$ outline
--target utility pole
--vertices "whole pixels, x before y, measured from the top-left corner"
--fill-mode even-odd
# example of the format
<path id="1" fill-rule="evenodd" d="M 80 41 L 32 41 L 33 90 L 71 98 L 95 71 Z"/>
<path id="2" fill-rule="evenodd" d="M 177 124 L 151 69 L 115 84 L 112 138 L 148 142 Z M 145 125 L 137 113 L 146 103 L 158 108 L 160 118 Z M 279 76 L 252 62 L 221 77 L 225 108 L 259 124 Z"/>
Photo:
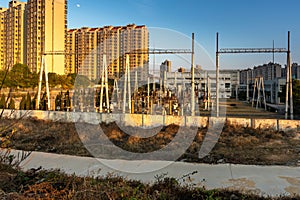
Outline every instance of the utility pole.
<path id="1" fill-rule="evenodd" d="M 174 89 L 176 95 L 177 93 L 177 71 L 175 71 L 174 74 Z"/>
<path id="2" fill-rule="evenodd" d="M 150 79 L 148 76 L 147 81 L 147 108 L 149 112 L 150 106 Z"/>
<path id="3" fill-rule="evenodd" d="M 194 33 L 192 33 L 192 46 L 191 63 L 191 68 L 192 84 L 191 101 L 191 116 L 195 116 L 195 82 L 194 65 Z"/>
<path id="4" fill-rule="evenodd" d="M 37 97 L 36 108 L 39 109 L 40 97 L 41 93 L 41 89 L 42 83 L 43 73 L 45 70 L 45 77 L 46 87 L 47 103 L 48 101 L 47 109 L 50 110 L 50 94 L 49 90 L 48 75 L 48 69 L 46 64 L 46 60 L 45 58 L 46 54 L 43 54 L 42 56 L 42 60 L 40 70 L 39 84 L 38 89 L 38 93 Z"/>
<path id="5" fill-rule="evenodd" d="M 185 98 L 185 94 L 184 89 L 185 91 L 184 76 L 184 72 L 181 72 L 182 84 L 182 99 L 181 112 L 181 116 L 184 116 L 184 110 Z"/>
<path id="6" fill-rule="evenodd" d="M 205 100 L 204 98 L 205 102 L 205 110 L 209 109 L 208 108 L 207 104 L 208 106 L 207 100 L 208 102 L 208 90 L 207 92 L 208 88 L 208 78 L 207 71 L 205 71 L 205 85 L 204 92 L 205 96 L 204 94 Z"/>
<path id="7" fill-rule="evenodd" d="M 253 91 L 252 105 L 253 108 L 254 106 L 255 96 L 256 88 L 258 85 L 258 80 L 256 77 L 255 80 Z"/>
<path id="8" fill-rule="evenodd" d="M 120 99 L 119 88 L 117 79 L 114 79 L 114 88 L 116 91 L 116 101 L 118 106 L 118 110 L 120 110 Z"/>
<path id="9" fill-rule="evenodd" d="M 290 31 L 288 31 L 288 61 L 287 65 L 289 66 L 287 66 L 289 69 L 289 91 L 290 99 L 289 97 L 290 103 L 290 119 L 293 120 L 293 95 L 292 86 L 293 88 L 292 83 L 292 73 L 291 60 L 290 43 Z"/>
<path id="10" fill-rule="evenodd" d="M 131 112 L 131 93 L 130 72 L 129 55 L 130 54 L 126 54 L 126 60 L 124 83 L 123 100 L 123 107 L 122 112 L 125 113 L 126 113 L 126 103 L 127 85 L 128 87 L 128 106 L 130 114 Z"/>
<path id="11" fill-rule="evenodd" d="M 273 39 L 273 65 L 275 61 L 275 43 Z"/>
<path id="12" fill-rule="evenodd" d="M 218 42 L 219 38 L 219 34 L 217 31 L 216 38 L 216 116 L 219 117 L 219 46 Z"/>
<path id="13" fill-rule="evenodd" d="M 164 74 L 164 79 L 163 83 L 164 87 L 163 86 L 164 93 L 166 96 L 167 86 L 167 72 L 165 69 Z"/>
<path id="14" fill-rule="evenodd" d="M 135 78 L 134 93 L 134 101 L 137 101 L 138 87 L 138 73 L 136 69 L 135 74 Z"/>
<path id="15" fill-rule="evenodd" d="M 109 112 L 110 104 L 109 104 L 108 87 L 108 76 L 107 69 L 106 56 L 104 53 L 103 58 L 103 62 L 102 73 L 101 80 L 100 97 L 100 107 L 99 109 L 101 114 L 103 111 L 103 91 L 105 87 L 106 95 L 106 102 L 107 112 Z"/>
<path id="16" fill-rule="evenodd" d="M 210 78 L 207 74 L 207 82 L 206 97 L 205 110 L 206 110 L 210 111 L 211 109 L 211 83 Z"/>
<path id="17" fill-rule="evenodd" d="M 286 94 L 285 111 L 285 119 L 288 119 L 288 109 L 290 106 L 290 119 L 293 119 L 293 101 L 292 84 L 292 72 L 291 63 L 290 46 L 290 31 L 288 31 L 288 43 L 287 58 L 286 75 Z"/>
<path id="18" fill-rule="evenodd" d="M 155 84 L 155 54 L 153 54 L 153 98 L 155 98 L 156 85 Z M 154 49 L 155 51 L 155 48 Z"/>
<path id="19" fill-rule="evenodd" d="M 247 92 L 246 96 L 247 94 L 246 98 L 247 102 L 249 101 L 249 73 L 248 75 L 249 71 L 248 69 L 246 72 L 246 91 L 247 89 L 246 94 Z"/>
<path id="20" fill-rule="evenodd" d="M 290 73 L 289 71 L 290 69 L 287 63 L 286 70 L 286 92 L 285 107 L 285 119 L 288 119 L 288 115 L 289 99 L 289 91 L 290 79 L 289 77 Z"/>

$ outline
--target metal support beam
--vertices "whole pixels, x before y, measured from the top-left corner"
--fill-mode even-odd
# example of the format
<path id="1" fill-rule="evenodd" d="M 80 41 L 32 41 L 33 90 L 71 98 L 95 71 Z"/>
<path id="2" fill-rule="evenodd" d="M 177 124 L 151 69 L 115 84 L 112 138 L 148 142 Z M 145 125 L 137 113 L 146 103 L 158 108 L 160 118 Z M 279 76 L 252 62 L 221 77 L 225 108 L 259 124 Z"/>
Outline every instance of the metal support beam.
<path id="1" fill-rule="evenodd" d="M 289 83 L 290 85 L 289 80 L 290 80 L 289 77 L 290 73 L 289 71 L 290 69 L 288 65 L 286 68 L 286 92 L 285 107 L 285 119 L 288 119 L 288 115 L 289 101 Z"/>
<path id="2" fill-rule="evenodd" d="M 291 63 L 290 46 L 290 31 L 288 31 L 288 45 L 287 56 L 286 79 L 286 94 L 285 111 L 285 119 L 288 119 L 288 110 L 290 110 L 290 119 L 293 119 L 293 99 L 292 82 L 292 70 Z"/>
<path id="3" fill-rule="evenodd" d="M 48 71 L 46 63 L 46 57 L 45 59 L 46 54 L 43 54 L 42 56 L 42 60 L 40 70 L 39 83 L 38 88 L 38 92 L 36 105 L 36 109 L 39 109 L 41 91 L 42 83 L 43 73 L 45 70 L 45 75 L 46 89 L 47 101 L 48 103 L 47 108 L 48 110 L 52 109 L 50 107 L 50 95 L 48 79 Z"/>
<path id="4" fill-rule="evenodd" d="M 246 91 L 247 89 L 246 94 L 247 92 L 246 96 L 247 94 L 246 98 L 247 102 L 249 101 L 249 73 L 248 75 L 249 70 L 247 70 L 246 75 Z"/>
<path id="5" fill-rule="evenodd" d="M 133 51 L 129 53 L 131 54 L 190 54 L 193 52 L 189 49 L 150 49 L 146 50 L 133 50 Z"/>
<path id="6" fill-rule="evenodd" d="M 106 100 L 106 104 L 107 112 L 109 112 L 110 105 L 109 101 L 108 90 L 108 79 L 107 64 L 106 55 L 103 55 L 103 62 L 102 71 L 101 80 L 100 97 L 100 105 L 99 110 L 101 114 L 103 111 L 103 95 L 104 89 L 105 87 Z"/>
<path id="7" fill-rule="evenodd" d="M 122 112 L 125 113 L 126 113 L 126 103 L 127 101 L 126 102 L 127 92 L 128 94 L 128 105 L 129 113 L 131 113 L 131 89 L 130 72 L 130 67 L 129 58 L 129 54 L 126 54 L 126 59 L 125 70 L 124 83 L 123 100 L 123 107 Z M 128 86 L 128 90 L 127 88 Z"/>
<path id="8" fill-rule="evenodd" d="M 216 116 L 219 117 L 219 42 L 218 44 L 219 40 L 219 33 L 217 33 L 216 36 Z"/>
<path id="9" fill-rule="evenodd" d="M 289 93 L 290 97 L 289 95 L 290 105 L 290 119 L 294 120 L 293 119 L 293 94 L 292 87 L 293 89 L 292 82 L 292 71 L 291 60 L 290 43 L 290 31 L 288 31 L 288 53 L 287 51 L 288 57 L 287 66 L 289 69 Z"/>
<path id="10" fill-rule="evenodd" d="M 157 48 L 151 49 L 152 48 L 148 49 L 144 49 L 146 50 L 141 49 L 137 50 L 134 50 L 128 53 L 129 54 L 190 54 L 193 52 L 189 49 L 155 49 Z M 97 52 L 82 53 L 74 52 L 56 51 L 50 51 L 52 52 L 45 52 L 45 55 L 85 55 L 100 54 Z"/>
<path id="11" fill-rule="evenodd" d="M 191 85 L 192 83 L 191 99 L 191 116 L 195 116 L 195 80 L 194 63 L 194 33 L 192 33 L 192 46 L 191 63 L 191 71 L 192 81 Z"/>
<path id="12" fill-rule="evenodd" d="M 227 54 L 238 53 L 287 53 L 287 50 L 284 48 L 223 48 L 225 49 L 220 49 L 219 53 L 224 54 L 229 53 Z"/>

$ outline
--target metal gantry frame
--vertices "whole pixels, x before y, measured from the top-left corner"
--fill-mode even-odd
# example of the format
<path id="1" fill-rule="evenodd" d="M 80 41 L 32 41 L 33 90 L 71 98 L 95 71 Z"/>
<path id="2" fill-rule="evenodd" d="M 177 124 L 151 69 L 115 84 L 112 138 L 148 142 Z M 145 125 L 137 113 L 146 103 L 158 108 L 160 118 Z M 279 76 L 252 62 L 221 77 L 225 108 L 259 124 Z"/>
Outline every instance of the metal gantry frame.
<path id="1" fill-rule="evenodd" d="M 110 110 L 110 106 L 108 92 L 108 71 L 106 62 L 106 60 L 107 62 L 105 53 L 103 56 L 103 63 L 101 76 L 101 80 L 100 97 L 100 101 L 99 110 L 102 114 L 103 110 L 103 96 L 104 90 L 105 88 L 106 104 L 107 112 L 111 111 Z"/>
<path id="2" fill-rule="evenodd" d="M 42 60 L 40 70 L 39 82 L 38 87 L 38 91 L 36 104 L 36 108 L 39 109 L 40 100 L 41 96 L 41 89 L 42 83 L 43 73 L 45 70 L 45 77 L 46 87 L 47 103 L 48 101 L 47 109 L 50 110 L 50 93 L 48 79 L 48 68 L 46 64 L 46 57 L 45 59 L 46 54 L 43 54 L 42 56 Z"/>
<path id="3" fill-rule="evenodd" d="M 125 78 L 125 83 L 126 81 L 128 85 L 124 84 L 125 88 L 123 100 L 123 113 L 125 113 L 126 99 L 126 86 L 128 86 L 128 90 L 129 95 L 128 100 L 131 96 L 130 85 L 130 73 L 129 58 L 130 54 L 191 54 L 191 68 L 192 82 L 191 80 L 192 88 L 192 96 L 194 97 L 195 92 L 194 90 L 195 86 L 194 77 L 194 33 L 192 33 L 192 50 L 188 49 L 156 49 L 134 50 L 129 53 L 126 54 Z M 79 54 L 75 52 L 55 51 L 51 51 L 47 52 L 42 53 L 42 60 L 40 72 L 39 87 L 38 86 L 37 106 L 39 106 L 40 99 L 43 74 L 44 70 L 45 72 L 46 90 L 46 94 L 48 98 L 48 110 L 50 110 L 50 93 L 48 81 L 48 69 L 46 63 L 46 56 L 49 55 L 77 55 Z M 100 74 L 102 75 L 101 79 L 104 79 L 104 83 L 101 82 L 102 86 L 106 86 L 107 73 L 107 69 L 103 69 L 102 73 Z M 192 112 L 191 113 L 193 117 L 195 114 L 195 100 L 193 97 L 191 101 L 192 108 Z M 84 53 L 87 55 L 94 54 L 98 54 L 95 52 L 92 52 L 88 53 Z M 78 73 L 78 68 L 76 68 L 74 73 Z M 131 111 L 131 103 L 129 103 L 129 108 Z M 150 89 L 148 86 L 148 93 L 150 93 Z M 148 80 L 148 84 L 150 84 L 150 80 Z M 106 68 L 105 65 L 104 68 Z M 102 90 L 101 93 L 103 92 Z M 107 103 L 107 98 L 106 101 Z"/>
<path id="4" fill-rule="evenodd" d="M 259 77 L 255 78 L 254 88 L 252 102 L 252 107 L 254 107 L 255 95 L 257 89 L 257 95 L 256 110 L 258 107 L 259 102 L 261 105 L 261 89 L 263 94 L 263 96 L 262 96 L 264 103 L 265 110 L 267 110 L 265 94 L 264 80 L 263 77 Z"/>
<path id="5" fill-rule="evenodd" d="M 273 55 L 276 53 L 286 53 L 287 55 L 287 64 L 286 85 L 286 98 L 285 117 L 287 120 L 288 116 L 288 107 L 290 107 L 290 119 L 293 119 L 293 104 L 292 83 L 292 76 L 291 61 L 290 40 L 290 31 L 288 31 L 288 49 L 282 48 L 270 48 L 224 48 L 219 50 L 219 34 L 217 31 L 216 36 L 216 114 L 218 118 L 219 116 L 219 55 L 222 54 L 232 54 L 259 53 L 273 53 Z"/>
<path id="6" fill-rule="evenodd" d="M 191 99 L 191 108 L 192 106 L 191 115 L 193 116 L 195 115 L 195 93 L 194 68 L 194 33 L 192 33 L 192 50 L 186 49 L 155 49 L 157 48 L 146 50 L 138 50 L 130 51 L 132 52 L 126 54 L 125 70 L 124 85 L 123 101 L 122 112 L 126 114 L 126 105 L 128 105 L 129 112 L 132 113 L 131 99 L 130 82 L 130 65 L 129 58 L 131 54 L 184 54 L 191 54 L 191 73 L 192 79 L 191 83 L 192 87 L 192 95 L 190 96 L 194 97 L 194 98 Z M 148 76 L 147 81 L 148 87 L 147 85 L 148 103 L 150 100 L 150 79 Z M 137 90 L 138 83 L 137 80 L 137 74 L 135 74 L 135 85 L 134 89 Z M 153 90 L 155 90 L 155 85 L 153 80 Z M 165 73 L 164 75 L 165 77 L 167 75 Z M 127 98 L 129 102 L 127 104 Z M 162 83 L 160 85 L 162 88 Z M 128 94 L 128 99 L 127 96 L 127 92 Z M 148 105 L 149 107 L 149 102 Z"/>

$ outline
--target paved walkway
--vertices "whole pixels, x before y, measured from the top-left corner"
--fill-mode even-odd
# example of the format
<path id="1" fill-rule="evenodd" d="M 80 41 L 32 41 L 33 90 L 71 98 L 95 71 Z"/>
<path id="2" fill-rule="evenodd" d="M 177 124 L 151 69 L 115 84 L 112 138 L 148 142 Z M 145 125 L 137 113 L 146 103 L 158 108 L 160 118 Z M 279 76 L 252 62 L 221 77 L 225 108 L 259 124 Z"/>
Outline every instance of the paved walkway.
<path id="1" fill-rule="evenodd" d="M 108 173 L 113 173 L 117 175 L 123 176 L 129 179 L 136 179 L 146 183 L 152 183 L 156 180 L 155 176 L 165 174 L 170 177 L 178 178 L 183 182 L 182 177 L 195 171 L 196 173 L 185 178 L 185 183 L 194 184 L 197 186 L 204 186 L 208 189 L 219 188 L 225 188 L 236 189 L 242 191 L 250 191 L 262 195 L 271 195 L 271 196 L 296 194 L 300 195 L 300 167 L 272 166 L 251 166 L 224 164 L 214 165 L 177 162 L 155 161 L 136 161 L 114 160 L 107 160 L 85 157 L 80 157 L 65 155 L 61 155 L 37 152 L 32 152 L 30 156 L 20 164 L 24 171 L 25 170 L 42 166 L 45 170 L 54 169 L 60 169 L 68 174 L 74 174 L 81 176 L 104 176 Z M 17 155 L 19 151 L 13 151 L 12 153 Z M 155 171 L 152 169 L 159 169 Z M 165 167 L 160 169 L 163 166 Z"/>

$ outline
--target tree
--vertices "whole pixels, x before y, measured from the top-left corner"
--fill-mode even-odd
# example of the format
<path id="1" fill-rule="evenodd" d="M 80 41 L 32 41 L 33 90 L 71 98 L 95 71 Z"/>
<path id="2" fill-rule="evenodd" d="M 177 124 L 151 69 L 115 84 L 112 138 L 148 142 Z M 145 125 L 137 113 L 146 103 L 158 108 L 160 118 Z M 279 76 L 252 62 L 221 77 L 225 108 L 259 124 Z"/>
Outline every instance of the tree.
<path id="1" fill-rule="evenodd" d="M 15 64 L 12 68 L 10 72 L 9 73 L 9 81 L 12 87 L 15 87 L 26 88 L 30 87 L 31 77 L 31 73 L 29 69 L 26 65 L 22 64 Z"/>
<path id="2" fill-rule="evenodd" d="M 247 96 L 246 91 L 240 91 L 238 95 L 239 100 L 246 100 L 247 97 L 245 96 Z"/>
<path id="3" fill-rule="evenodd" d="M 13 98 L 11 98 L 9 104 L 8 105 L 8 109 L 15 109 L 15 102 Z"/>
<path id="4" fill-rule="evenodd" d="M 71 108 L 71 101 L 69 91 L 68 89 L 67 92 L 65 94 L 65 107 L 67 111 Z"/>
<path id="5" fill-rule="evenodd" d="M 298 114 L 300 113 L 300 80 L 298 80 L 294 79 L 293 82 L 293 102 L 295 113 Z"/>
<path id="6" fill-rule="evenodd" d="M 58 111 L 62 109 L 62 101 L 61 103 L 62 99 L 62 92 L 61 92 L 56 96 L 55 101 L 55 110 L 59 110 Z"/>
<path id="7" fill-rule="evenodd" d="M 77 75 L 76 78 L 76 82 L 75 80 L 74 86 L 77 88 L 87 88 L 90 84 L 91 83 L 89 79 L 85 76 L 81 75 Z"/>
<path id="8" fill-rule="evenodd" d="M 21 110 L 26 110 L 26 99 L 25 95 L 23 95 L 20 103 L 19 108 Z"/>
<path id="9" fill-rule="evenodd" d="M 26 110 L 31 110 L 32 108 L 31 101 L 31 97 L 29 93 L 29 91 L 27 94 L 25 106 Z"/>
<path id="10" fill-rule="evenodd" d="M 30 87 L 34 89 L 37 86 L 38 82 L 38 74 L 30 72 L 29 68 L 26 65 L 22 64 L 16 64 L 10 69 L 12 70 L 5 69 L 7 70 L 1 70 L 0 73 L 0 80 L 4 81 L 3 82 L 3 87 L 16 88 L 30 88 Z"/>
<path id="11" fill-rule="evenodd" d="M 60 76 L 56 74 L 56 73 L 48 73 L 48 79 L 50 88 L 51 87 L 56 87 L 59 83 L 58 84 L 59 77 Z"/>
<path id="12" fill-rule="evenodd" d="M 46 92 L 44 92 L 40 101 L 39 109 L 42 110 L 47 110 L 48 104 Z"/>
<path id="13" fill-rule="evenodd" d="M 37 73 L 31 73 L 30 78 L 30 87 L 33 89 L 38 86 L 38 81 L 39 77 Z"/>
<path id="14" fill-rule="evenodd" d="M 35 93 L 34 97 L 31 102 L 32 108 L 34 111 L 36 108 L 37 94 L 38 93 Z"/>
<path id="15" fill-rule="evenodd" d="M 293 105 L 295 113 L 300 113 L 300 80 L 293 79 L 292 83 L 293 89 Z M 286 87 L 283 87 L 282 92 L 279 92 L 278 94 L 279 98 L 280 96 L 281 102 L 285 102 L 286 96 Z"/>
<path id="16" fill-rule="evenodd" d="M 3 94 L 1 95 L 0 104 L 0 109 L 6 109 L 6 102 L 5 95 Z"/>

